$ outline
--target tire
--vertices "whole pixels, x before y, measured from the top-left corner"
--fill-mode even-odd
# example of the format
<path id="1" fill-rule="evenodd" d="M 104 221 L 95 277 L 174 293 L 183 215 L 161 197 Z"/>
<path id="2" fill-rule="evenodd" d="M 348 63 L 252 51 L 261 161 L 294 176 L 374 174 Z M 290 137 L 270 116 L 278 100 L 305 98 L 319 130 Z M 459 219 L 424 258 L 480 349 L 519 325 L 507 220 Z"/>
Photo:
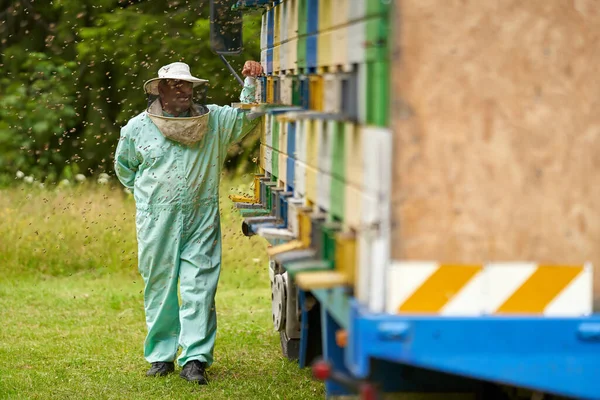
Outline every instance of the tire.
<path id="1" fill-rule="evenodd" d="M 297 361 L 299 357 L 300 349 L 300 339 L 289 339 L 284 331 L 280 331 L 280 339 L 282 352 L 283 356 L 292 361 Z"/>

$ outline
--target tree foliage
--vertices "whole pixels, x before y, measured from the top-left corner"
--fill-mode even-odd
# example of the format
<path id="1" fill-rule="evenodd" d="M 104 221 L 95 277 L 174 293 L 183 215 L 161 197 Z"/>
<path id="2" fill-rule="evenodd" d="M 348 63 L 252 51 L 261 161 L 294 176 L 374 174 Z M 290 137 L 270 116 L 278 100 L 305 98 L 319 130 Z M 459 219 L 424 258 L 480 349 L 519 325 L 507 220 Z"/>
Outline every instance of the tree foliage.
<path id="1" fill-rule="evenodd" d="M 160 66 L 176 61 L 188 62 L 194 75 L 211 80 L 204 97 L 207 103 L 226 104 L 237 101 L 241 87 L 209 47 L 209 13 L 208 0 L 126 0 L 0 0 L 0 168 L 0 176 L 12 177 L 18 169 L 43 181 L 55 181 L 77 172 L 88 174 L 112 171 L 112 157 L 121 126 L 147 106 L 147 100 L 142 87 L 145 81 L 155 77 Z M 238 72 L 246 59 L 259 59 L 260 13 L 244 15 L 244 54 L 229 60 Z M 233 157 L 232 166 L 240 160 Z"/>

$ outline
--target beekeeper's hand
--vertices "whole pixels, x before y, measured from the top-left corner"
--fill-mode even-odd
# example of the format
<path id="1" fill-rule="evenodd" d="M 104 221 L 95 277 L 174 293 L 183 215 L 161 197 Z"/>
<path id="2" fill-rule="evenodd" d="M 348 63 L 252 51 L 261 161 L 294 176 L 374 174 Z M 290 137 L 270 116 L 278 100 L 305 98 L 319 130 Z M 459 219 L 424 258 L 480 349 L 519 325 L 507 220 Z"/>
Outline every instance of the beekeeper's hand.
<path id="1" fill-rule="evenodd" d="M 263 70 L 262 65 L 258 62 L 249 60 L 245 62 L 242 72 L 242 75 L 246 77 L 256 77 L 263 74 Z"/>

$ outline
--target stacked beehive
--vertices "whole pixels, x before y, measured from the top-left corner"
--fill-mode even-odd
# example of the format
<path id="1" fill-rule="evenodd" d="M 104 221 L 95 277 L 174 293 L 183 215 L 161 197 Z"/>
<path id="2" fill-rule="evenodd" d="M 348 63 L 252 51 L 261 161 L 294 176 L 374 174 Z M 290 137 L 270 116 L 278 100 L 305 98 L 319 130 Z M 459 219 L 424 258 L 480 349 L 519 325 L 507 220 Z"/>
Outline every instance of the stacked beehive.
<path id="1" fill-rule="evenodd" d="M 384 282 L 372 280 L 374 269 L 384 269 L 389 256 L 390 180 L 392 140 L 388 128 L 389 90 L 389 0 L 284 0 L 269 3 L 262 14 L 261 62 L 266 73 L 258 82 L 257 103 L 299 107 L 293 111 L 276 108 L 265 117 L 261 146 L 260 169 L 269 182 L 267 189 L 271 214 L 280 200 L 286 215 L 285 222 L 299 240 L 296 246 L 317 249 L 317 259 L 329 261 L 297 277 L 308 287 L 328 287 L 341 284 L 354 288 L 358 297 L 378 309 L 383 308 L 383 296 L 377 295 L 370 297 L 369 293 L 382 293 Z M 356 274 L 364 276 L 360 286 L 354 286 Z M 294 264 L 285 267 L 293 272 Z M 278 194 L 271 202 L 271 194 Z"/>
<path id="2" fill-rule="evenodd" d="M 263 14 L 261 34 L 261 61 L 267 76 L 261 82 L 258 101 L 262 102 L 301 106 L 308 109 L 329 114 L 364 125 L 387 126 L 389 103 L 389 0 L 285 0 L 272 3 Z"/>

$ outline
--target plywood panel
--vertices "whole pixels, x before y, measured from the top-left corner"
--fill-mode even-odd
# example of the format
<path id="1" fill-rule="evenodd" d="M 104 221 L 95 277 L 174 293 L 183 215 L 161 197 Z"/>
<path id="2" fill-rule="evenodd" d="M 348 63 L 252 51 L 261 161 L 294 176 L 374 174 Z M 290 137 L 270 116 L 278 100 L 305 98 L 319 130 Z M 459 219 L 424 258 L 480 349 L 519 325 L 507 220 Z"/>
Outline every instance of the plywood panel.
<path id="1" fill-rule="evenodd" d="M 600 137 L 600 9 L 594 0 L 537 0 L 465 1 L 406 0 L 396 3 L 394 33 L 392 72 L 392 128 L 394 132 L 393 259 L 434 259 L 441 262 L 473 262 L 526 260 L 544 263 L 580 263 L 591 260 L 596 267 L 596 282 L 600 280 Z"/>

